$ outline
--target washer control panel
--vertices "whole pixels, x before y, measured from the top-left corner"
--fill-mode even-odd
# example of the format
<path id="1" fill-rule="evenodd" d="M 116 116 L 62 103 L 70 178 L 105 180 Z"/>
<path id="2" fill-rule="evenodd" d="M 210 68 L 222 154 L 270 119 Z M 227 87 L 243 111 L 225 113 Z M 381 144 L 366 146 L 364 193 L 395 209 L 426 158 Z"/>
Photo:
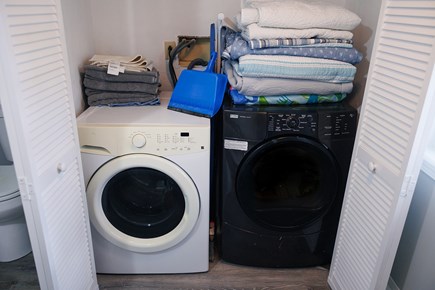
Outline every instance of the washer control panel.
<path id="1" fill-rule="evenodd" d="M 187 127 L 185 128 L 173 127 L 167 127 L 163 128 L 158 126 L 145 127 L 141 126 L 134 127 L 114 126 L 109 127 L 105 126 L 96 126 L 86 127 L 84 126 L 79 128 L 79 138 L 82 152 L 97 154 L 112 155 L 120 155 L 134 153 L 146 153 L 164 156 L 165 155 L 184 154 L 188 153 L 210 151 L 210 126 Z"/>
<path id="2" fill-rule="evenodd" d="M 141 130 L 134 130 L 128 135 L 128 139 L 130 139 L 133 146 L 131 149 L 147 148 L 147 151 L 151 150 L 157 153 L 166 152 L 182 152 L 189 151 L 187 152 L 202 150 L 206 147 L 199 145 L 200 143 L 205 144 L 203 138 L 195 132 L 190 130 L 185 130 L 181 131 L 177 130 L 167 130 L 160 132 L 148 128 Z"/>
<path id="3" fill-rule="evenodd" d="M 317 132 L 317 128 L 318 120 L 317 114 L 313 113 L 305 112 L 306 113 L 299 112 L 285 113 L 284 114 L 278 113 L 268 113 L 268 132 L 275 132 L 300 133 L 300 134 L 316 136 Z"/>

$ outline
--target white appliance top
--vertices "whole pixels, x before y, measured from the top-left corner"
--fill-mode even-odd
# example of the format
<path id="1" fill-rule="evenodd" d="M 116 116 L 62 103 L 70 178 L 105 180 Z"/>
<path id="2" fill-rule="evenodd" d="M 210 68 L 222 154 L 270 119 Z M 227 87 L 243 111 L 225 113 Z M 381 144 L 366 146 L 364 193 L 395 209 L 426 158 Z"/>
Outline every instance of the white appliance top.
<path id="1" fill-rule="evenodd" d="M 19 195 L 17 176 L 16 178 L 15 170 L 13 165 L 1 165 L 0 168 L 0 201 L 3 200 L 15 197 Z"/>
<path id="2" fill-rule="evenodd" d="M 79 126 L 84 125 L 96 125 L 111 126 L 115 125 L 120 126 L 145 126 L 149 125 L 156 126 L 175 126 L 179 127 L 184 125 L 191 126 L 210 126 L 210 119 L 204 117 L 200 117 L 167 109 L 168 104 L 172 93 L 171 91 L 164 91 L 160 93 L 160 105 L 148 106 L 137 106 L 115 107 L 102 106 L 100 107 L 91 107 L 86 110 L 76 119 Z"/>
<path id="3" fill-rule="evenodd" d="M 156 106 L 100 107 L 90 107 L 77 118 L 77 124 L 81 149 L 81 153 L 118 156 L 133 153 L 149 153 L 163 156 L 198 153 L 210 150 L 210 119 L 166 109 L 172 92 L 161 92 L 160 97 L 161 104 Z"/>

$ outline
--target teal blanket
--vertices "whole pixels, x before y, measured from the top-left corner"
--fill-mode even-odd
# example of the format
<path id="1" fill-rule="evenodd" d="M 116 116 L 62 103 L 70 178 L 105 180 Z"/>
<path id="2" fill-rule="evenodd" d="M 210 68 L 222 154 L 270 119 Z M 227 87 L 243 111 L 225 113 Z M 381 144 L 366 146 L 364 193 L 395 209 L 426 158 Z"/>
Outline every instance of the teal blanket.
<path id="1" fill-rule="evenodd" d="M 346 98 L 347 95 L 341 93 L 326 95 L 305 94 L 295 95 L 266 96 L 247 96 L 240 94 L 237 90 L 231 89 L 230 93 L 233 103 L 237 105 L 298 105 L 307 104 L 324 103 L 339 102 Z"/>
<path id="2" fill-rule="evenodd" d="M 284 78 L 305 79 L 316 80 L 326 82 L 339 83 L 352 82 L 356 71 L 356 67 L 348 63 L 334 60 L 304 57 L 277 55 L 245 55 L 240 57 L 238 62 L 233 62 L 234 69 L 241 77 L 269 77 Z"/>

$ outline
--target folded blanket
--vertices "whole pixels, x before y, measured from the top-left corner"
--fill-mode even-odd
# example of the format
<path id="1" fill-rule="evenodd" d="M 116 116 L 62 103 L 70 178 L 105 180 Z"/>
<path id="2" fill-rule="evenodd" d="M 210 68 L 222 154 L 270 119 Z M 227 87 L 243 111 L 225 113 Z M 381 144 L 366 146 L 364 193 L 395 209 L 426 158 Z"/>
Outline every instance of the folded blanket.
<path id="1" fill-rule="evenodd" d="M 154 70 L 155 71 L 137 72 L 127 71 L 118 75 L 113 75 L 107 74 L 107 68 L 91 65 L 85 65 L 85 78 L 94 80 L 98 80 L 112 82 L 135 82 L 142 83 L 155 84 L 159 82 L 159 72 Z"/>
<path id="2" fill-rule="evenodd" d="M 350 93 L 353 88 L 353 82 L 341 83 L 331 83 L 312 80 L 289 79 L 285 78 L 268 78 L 242 77 L 234 72 L 232 65 L 229 61 L 223 61 L 223 68 L 226 75 L 231 86 L 239 91 L 239 93 L 252 96 L 265 95 L 280 95 L 303 94 L 314 94 L 325 95 L 337 93 Z"/>
<path id="3" fill-rule="evenodd" d="M 292 56 L 274 55 L 245 55 L 239 58 L 239 61 L 232 64 L 237 73 L 243 77 L 269 77 L 284 78 L 305 79 L 336 83 L 350 82 L 353 81 L 356 69 L 352 64 L 334 60 L 305 57 Z"/>
<path id="4" fill-rule="evenodd" d="M 339 102 L 346 98 L 346 94 L 317 95 L 316 94 L 292 95 L 268 96 L 248 96 L 241 94 L 235 89 L 230 90 L 230 95 L 234 104 L 247 105 L 296 105 L 307 104 L 324 103 Z"/>
<path id="5" fill-rule="evenodd" d="M 276 39 L 252 39 L 248 41 L 249 46 L 251 49 L 266 48 L 286 47 L 293 46 L 326 47 L 335 47 L 352 48 L 353 41 L 348 39 L 343 39 L 321 38 L 278 38 Z"/>
<path id="6" fill-rule="evenodd" d="M 102 91 L 111 92 L 138 92 L 152 94 L 157 94 L 159 88 L 159 84 L 155 83 L 155 84 L 140 83 L 134 82 L 112 82 L 102 81 L 90 79 L 85 77 L 83 81 L 85 88 Z"/>
<path id="7" fill-rule="evenodd" d="M 254 23 L 264 27 L 297 28 L 297 29 L 314 28 L 325 28 L 341 30 L 353 30 L 361 21 L 360 17 L 346 8 L 323 1 L 290 0 L 284 1 L 272 1 L 266 2 L 258 1 L 254 1 L 249 4 L 251 8 L 242 8 L 241 11 L 240 23 L 245 26 Z"/>
<path id="8" fill-rule="evenodd" d="M 353 47 L 349 48 L 307 45 L 308 46 L 288 47 L 263 48 L 255 49 L 251 49 L 248 44 L 249 43 L 239 35 L 234 38 L 232 44 L 229 39 L 226 43 L 227 47 L 223 53 L 222 57 L 234 60 L 236 60 L 242 56 L 249 54 L 254 55 L 279 55 L 300 56 L 317 58 L 330 59 L 355 64 L 360 62 L 363 56 Z"/>
<path id="9" fill-rule="evenodd" d="M 129 105 L 152 105 L 159 104 L 159 99 L 158 95 L 137 94 L 121 93 L 113 93 L 101 92 L 103 93 L 93 94 L 88 97 L 87 101 L 90 106 L 95 106 L 108 105 L 112 106 Z"/>
<path id="10" fill-rule="evenodd" d="M 319 28 L 298 29 L 282 28 L 277 28 L 261 27 L 256 24 L 250 24 L 242 29 L 242 35 L 246 40 L 255 39 L 265 39 L 288 38 L 315 38 L 313 37 L 322 38 L 345 39 L 353 39 L 353 33 L 349 31 L 341 30 L 335 30 Z"/>

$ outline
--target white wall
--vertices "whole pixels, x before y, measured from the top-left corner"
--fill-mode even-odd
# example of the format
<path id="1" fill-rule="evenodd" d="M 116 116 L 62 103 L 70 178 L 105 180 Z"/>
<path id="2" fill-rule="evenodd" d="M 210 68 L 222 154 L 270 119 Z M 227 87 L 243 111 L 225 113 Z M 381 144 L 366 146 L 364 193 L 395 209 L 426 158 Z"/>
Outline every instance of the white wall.
<path id="1" fill-rule="evenodd" d="M 181 1 L 171 0 L 148 1 L 140 0 L 91 0 L 92 21 L 96 53 L 101 54 L 135 55 L 140 54 L 152 61 L 161 74 L 162 90 L 171 90 L 167 77 L 164 56 L 164 41 L 175 41 L 179 35 L 209 36 L 210 24 L 216 22 L 218 13 L 223 13 L 229 17 L 233 17 L 240 9 L 240 2 L 236 0 L 185 0 Z"/>
<path id="2" fill-rule="evenodd" d="M 178 35 L 189 35 L 208 36 L 210 23 L 216 22 L 217 14 L 223 12 L 228 18 L 233 18 L 240 10 L 240 0 L 185 0 L 181 1 L 171 0 L 148 1 L 144 0 L 82 0 L 72 1 L 62 0 L 64 19 L 67 35 L 68 50 L 71 60 L 76 112 L 83 110 L 83 103 L 80 89 L 81 85 L 78 72 L 86 61 L 94 54 L 110 54 L 129 55 L 140 54 L 152 61 L 161 74 L 162 90 L 170 90 L 171 86 L 167 78 L 166 65 L 164 58 L 164 41 L 175 41 Z M 365 57 L 363 61 L 357 65 L 357 72 L 354 83 L 355 87 L 353 93 L 349 96 L 349 100 L 353 106 L 357 107 L 361 104 L 377 20 L 381 1 L 377 0 L 360 1 L 356 0 L 331 0 L 331 2 L 341 5 L 358 14 L 362 19 L 362 23 L 354 32 L 355 47 L 363 53 Z"/>
<path id="3" fill-rule="evenodd" d="M 83 66 L 86 62 L 95 52 L 91 19 L 90 2 L 87 0 L 76 0 L 72 1 L 66 0 L 62 0 L 61 3 L 64 23 L 71 76 L 73 88 L 74 102 L 76 115 L 83 111 L 84 105 L 82 87 L 82 82 L 80 74 L 83 70 Z"/>
<path id="4" fill-rule="evenodd" d="M 379 14 L 380 8 L 382 1 L 378 0 L 367 0 L 363 1 L 353 0 L 344 0 L 343 6 L 359 15 L 362 20 L 360 25 L 354 30 L 354 47 L 364 54 L 364 58 L 360 63 L 356 65 L 357 69 L 354 82 L 354 88 L 352 93 L 349 97 L 350 104 L 356 108 L 361 106 L 370 61 Z"/>
<path id="5" fill-rule="evenodd" d="M 391 276 L 400 290 L 430 290 L 434 289 L 435 281 L 434 271 L 435 267 L 435 229 L 434 225 L 435 217 L 435 180 L 422 171 L 419 177 L 401 239 L 391 274 Z"/>

